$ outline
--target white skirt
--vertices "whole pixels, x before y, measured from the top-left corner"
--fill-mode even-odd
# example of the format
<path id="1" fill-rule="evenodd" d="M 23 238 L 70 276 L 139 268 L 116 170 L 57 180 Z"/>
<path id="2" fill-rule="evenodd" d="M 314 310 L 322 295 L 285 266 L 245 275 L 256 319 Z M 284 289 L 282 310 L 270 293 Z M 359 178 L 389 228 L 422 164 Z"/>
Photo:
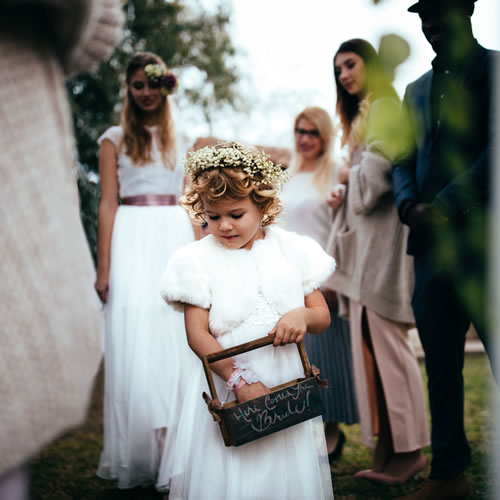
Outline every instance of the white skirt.
<path id="1" fill-rule="evenodd" d="M 318 417 L 238 447 L 225 447 L 219 426 L 212 418 L 202 397 L 203 390 L 210 395 L 202 363 L 198 362 L 197 367 L 190 376 L 177 436 L 174 458 L 174 474 L 160 466 L 159 485 L 171 479 L 169 500 L 181 499 L 186 500 L 329 500 L 333 498 L 333 493 L 322 420 Z M 297 348 L 295 344 L 279 347 L 267 346 L 239 356 L 241 360 L 249 364 L 261 381 L 269 387 L 300 377 L 304 374 Z M 259 324 L 259 317 L 255 315 L 231 332 L 217 338 L 222 347 L 226 348 L 265 336 L 276 323 L 276 318 L 267 324 Z M 227 393 L 224 381 L 213 374 L 219 400 L 225 401 Z"/>
<path id="2" fill-rule="evenodd" d="M 164 473 L 167 477 L 172 465 L 169 451 L 173 445 L 183 397 L 181 369 L 189 371 L 190 363 L 198 365 L 199 361 L 188 347 L 182 313 L 167 305 L 160 296 L 160 281 L 168 260 L 176 249 L 194 240 L 192 228 L 185 210 L 179 206 L 122 206 L 118 209 L 113 227 L 109 295 L 105 310 L 105 385 L 104 408 L 104 445 L 97 473 L 100 477 L 118 480 L 118 488 L 126 488 L 155 484 L 161 460 Z"/>

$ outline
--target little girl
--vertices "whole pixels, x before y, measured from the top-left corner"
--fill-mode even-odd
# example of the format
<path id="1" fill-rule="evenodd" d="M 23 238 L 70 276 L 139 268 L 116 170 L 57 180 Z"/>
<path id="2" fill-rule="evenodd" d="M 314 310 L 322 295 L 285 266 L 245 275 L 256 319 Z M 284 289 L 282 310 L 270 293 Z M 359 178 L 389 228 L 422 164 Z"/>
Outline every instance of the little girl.
<path id="1" fill-rule="evenodd" d="M 271 226 L 282 207 L 276 192 L 285 176 L 280 167 L 272 163 L 265 154 L 237 143 L 230 143 L 202 149 L 189 155 L 185 165 L 191 184 L 182 201 L 195 223 L 207 222 L 211 234 L 176 251 L 169 262 L 162 283 L 162 296 L 170 303 L 183 305 L 189 346 L 199 357 L 275 333 L 274 344 L 239 356 L 237 362 L 233 357 L 212 364 L 217 392 L 223 401 L 225 395 L 242 402 L 268 393 L 270 388 L 304 375 L 296 344 L 302 340 L 307 333 L 319 334 L 329 326 L 330 314 L 319 287 L 334 271 L 335 263 L 314 240 Z M 240 500 L 260 499 L 287 500 L 311 498 L 316 500 L 334 498 L 321 416 L 238 447 L 225 447 L 219 427 L 213 420 L 201 395 L 208 388 L 201 361 L 197 370 L 184 374 L 190 387 L 185 397 L 173 460 L 174 464 L 169 499 Z M 239 363 L 245 363 L 247 367 L 242 376 Z"/>

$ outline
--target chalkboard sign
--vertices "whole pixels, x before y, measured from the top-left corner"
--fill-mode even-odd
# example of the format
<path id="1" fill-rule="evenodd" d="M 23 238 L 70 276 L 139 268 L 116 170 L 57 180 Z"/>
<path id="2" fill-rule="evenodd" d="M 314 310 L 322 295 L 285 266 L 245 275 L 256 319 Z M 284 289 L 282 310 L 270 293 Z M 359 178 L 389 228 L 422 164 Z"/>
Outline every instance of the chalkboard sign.
<path id="1" fill-rule="evenodd" d="M 242 403 L 235 401 L 222 405 L 218 399 L 210 368 L 211 363 L 271 344 L 274 340 L 274 335 L 266 337 L 208 355 L 202 359 L 212 399 L 204 393 L 204 397 L 214 418 L 218 421 L 224 441 L 226 446 L 238 446 L 268 435 L 322 414 L 323 410 L 320 394 L 321 386 L 327 386 L 326 382 L 319 379 L 319 371 L 314 367 L 310 366 L 304 347 L 302 343 L 297 344 L 305 375 L 303 378 L 293 380 L 271 389 L 271 393 Z"/>

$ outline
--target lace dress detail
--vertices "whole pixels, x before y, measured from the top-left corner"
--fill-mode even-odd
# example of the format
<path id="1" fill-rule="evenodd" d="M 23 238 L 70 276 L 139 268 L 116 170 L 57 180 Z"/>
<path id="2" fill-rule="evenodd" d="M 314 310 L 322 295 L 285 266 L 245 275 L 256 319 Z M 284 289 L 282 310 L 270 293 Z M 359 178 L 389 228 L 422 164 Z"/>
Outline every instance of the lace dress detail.
<path id="1" fill-rule="evenodd" d="M 276 312 L 265 298 L 261 290 L 260 289 L 257 296 L 257 300 L 255 308 L 251 315 L 247 318 L 244 324 L 248 325 L 257 326 L 262 326 L 266 325 L 275 324 L 281 316 Z"/>

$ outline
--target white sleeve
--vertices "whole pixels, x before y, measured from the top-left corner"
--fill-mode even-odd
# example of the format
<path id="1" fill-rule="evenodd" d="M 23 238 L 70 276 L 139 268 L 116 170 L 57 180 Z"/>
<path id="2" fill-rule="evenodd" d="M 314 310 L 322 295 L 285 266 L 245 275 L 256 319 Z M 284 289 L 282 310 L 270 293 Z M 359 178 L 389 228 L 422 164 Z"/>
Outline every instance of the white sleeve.
<path id="1" fill-rule="evenodd" d="M 201 260 L 196 249 L 198 241 L 176 250 L 170 259 L 161 281 L 161 296 L 168 303 L 175 306 L 179 303 L 186 303 L 200 307 L 205 309 L 209 309 L 211 305 L 211 292 L 207 273 L 201 264 Z"/>
<path id="2" fill-rule="evenodd" d="M 321 286 L 331 275 L 334 271 L 336 266 L 335 260 L 323 250 L 321 246 L 316 241 L 310 237 L 281 230 L 286 233 L 284 238 L 286 246 L 285 251 L 289 256 L 295 268 L 299 270 L 301 277 L 305 297 Z"/>
<path id="3" fill-rule="evenodd" d="M 121 126 L 112 126 L 105 131 L 97 140 L 98 144 L 101 145 L 102 141 L 106 139 L 110 140 L 115 146 L 118 150 L 123 136 L 123 132 Z"/>

